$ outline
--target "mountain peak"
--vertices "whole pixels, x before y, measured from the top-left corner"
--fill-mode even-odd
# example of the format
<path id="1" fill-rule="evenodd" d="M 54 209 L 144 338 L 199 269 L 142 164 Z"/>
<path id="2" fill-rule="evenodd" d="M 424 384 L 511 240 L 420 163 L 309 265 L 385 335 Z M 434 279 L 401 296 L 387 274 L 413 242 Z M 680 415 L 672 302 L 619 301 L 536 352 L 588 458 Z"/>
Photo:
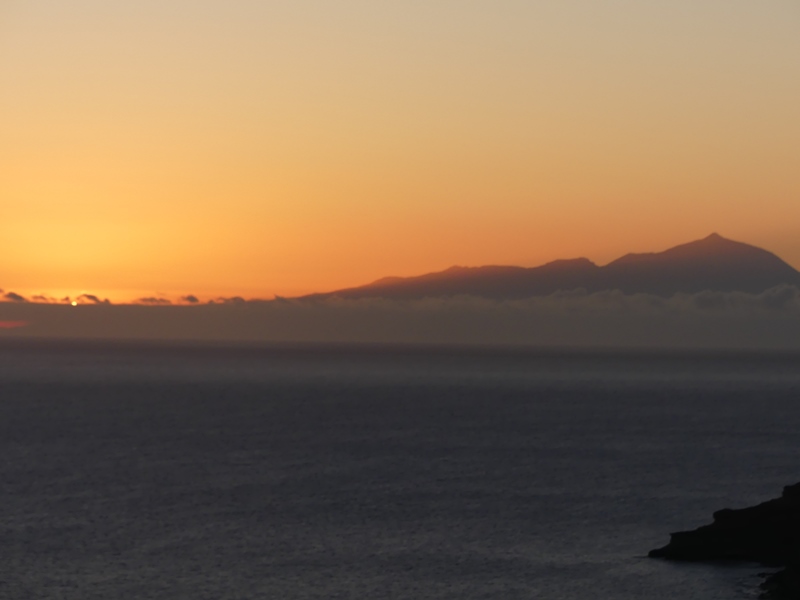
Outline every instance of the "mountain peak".
<path id="1" fill-rule="evenodd" d="M 650 264 L 654 261 L 663 263 L 679 260 L 687 261 L 708 260 L 723 260 L 734 261 L 743 257 L 747 258 L 757 254 L 765 255 L 769 253 L 759 248 L 723 237 L 717 233 L 712 233 L 704 238 L 681 244 L 660 252 L 630 253 L 623 256 L 607 265 L 613 268 L 624 265 L 641 264 L 639 265 Z"/>
<path id="2" fill-rule="evenodd" d="M 688 242 L 691 244 L 708 246 L 715 245 L 741 245 L 750 246 L 747 244 L 743 244 L 742 242 L 738 242 L 722 236 L 715 232 L 707 236 L 694 242 Z"/>
<path id="3" fill-rule="evenodd" d="M 452 267 L 444 271 L 406 278 L 385 278 L 370 285 L 320 295 L 346 298 L 383 297 L 402 299 L 433 297 L 472 296 L 499 299 L 515 299 L 552 294 L 560 290 L 583 289 L 589 291 L 618 290 L 624 293 L 644 293 L 668 297 L 677 293 L 697 293 L 705 290 L 731 292 L 759 293 L 781 284 L 800 286 L 800 273 L 771 252 L 748 244 L 728 239 L 715 232 L 703 238 L 657 252 L 628 254 L 604 266 L 598 266 L 585 258 L 558 260 L 536 267 L 527 268 L 510 266 Z"/>

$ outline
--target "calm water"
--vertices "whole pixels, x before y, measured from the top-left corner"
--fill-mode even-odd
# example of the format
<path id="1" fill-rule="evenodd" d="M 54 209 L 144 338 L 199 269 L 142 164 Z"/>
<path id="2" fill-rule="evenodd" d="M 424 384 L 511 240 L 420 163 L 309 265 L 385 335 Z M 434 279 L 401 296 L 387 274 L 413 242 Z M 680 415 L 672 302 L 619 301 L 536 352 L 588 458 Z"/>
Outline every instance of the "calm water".
<path id="1" fill-rule="evenodd" d="M 759 567 L 672 564 L 643 557 L 649 549 L 666 543 L 669 532 L 705 524 L 715 509 L 748 505 L 778 495 L 783 485 L 800 481 L 800 356 L 573 353 L 353 347 L 187 348 L 132 345 L 0 343 L 0 597 L 19 599 L 431 599 L 731 599 L 756 597 Z"/>

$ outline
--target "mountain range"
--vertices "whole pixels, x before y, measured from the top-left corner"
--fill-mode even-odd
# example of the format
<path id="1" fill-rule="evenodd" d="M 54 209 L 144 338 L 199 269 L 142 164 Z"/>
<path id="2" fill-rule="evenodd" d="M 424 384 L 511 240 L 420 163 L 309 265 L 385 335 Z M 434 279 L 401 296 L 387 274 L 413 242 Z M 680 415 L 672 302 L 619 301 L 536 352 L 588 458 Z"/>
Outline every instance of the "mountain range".
<path id="1" fill-rule="evenodd" d="M 712 234 L 705 238 L 655 253 L 628 254 L 604 266 L 599 266 L 585 258 L 558 260 L 533 268 L 509 266 L 452 267 L 443 271 L 410 277 L 385 277 L 367 285 L 303 297 L 313 299 L 337 297 L 349 299 L 369 298 L 412 299 L 466 295 L 494 299 L 519 299 L 550 294 L 560 291 L 583 289 L 589 292 L 619 290 L 628 294 L 643 293 L 666 297 L 679 293 L 710 291 L 759 293 L 782 284 L 800 286 L 800 273 L 773 253 L 751 245 L 727 239 L 717 234 Z"/>

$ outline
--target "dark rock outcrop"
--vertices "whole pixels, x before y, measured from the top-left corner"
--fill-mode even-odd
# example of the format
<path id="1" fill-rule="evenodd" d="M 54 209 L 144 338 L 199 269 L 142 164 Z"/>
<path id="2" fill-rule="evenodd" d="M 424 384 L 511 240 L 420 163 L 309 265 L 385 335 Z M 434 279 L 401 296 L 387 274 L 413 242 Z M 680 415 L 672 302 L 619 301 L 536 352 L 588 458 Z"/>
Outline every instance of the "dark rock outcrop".
<path id="1" fill-rule="evenodd" d="M 761 587 L 764 591 L 761 598 L 766 598 L 778 600 L 795 600 L 800 598 L 800 562 L 796 557 L 782 570 L 767 576 Z"/>
<path id="2" fill-rule="evenodd" d="M 770 566 L 784 566 L 784 570 L 769 576 L 762 586 L 765 591 L 765 597 L 773 598 L 800 599 L 800 483 L 784 488 L 782 497 L 743 509 L 724 509 L 714 513 L 712 523 L 693 530 L 673 533 L 668 545 L 651 551 L 648 556 L 673 560 L 694 561 L 740 560 L 757 562 Z"/>

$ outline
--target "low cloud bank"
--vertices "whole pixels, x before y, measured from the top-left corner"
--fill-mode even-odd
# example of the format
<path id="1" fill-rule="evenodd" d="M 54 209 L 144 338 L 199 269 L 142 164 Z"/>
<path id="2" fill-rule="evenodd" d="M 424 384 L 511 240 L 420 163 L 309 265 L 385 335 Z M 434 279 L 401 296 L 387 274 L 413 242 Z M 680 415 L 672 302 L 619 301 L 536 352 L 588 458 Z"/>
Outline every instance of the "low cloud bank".
<path id="1" fill-rule="evenodd" d="M 400 301 L 380 299 L 344 300 L 340 299 L 312 300 L 233 301 L 191 305 L 116 305 L 94 304 L 75 307 L 26 303 L 0 303 L 0 320 L 27 321 L 30 325 L 19 332 L 33 336 L 219 340 L 242 341 L 365 342 L 505 344 L 576 346 L 783 348 L 800 349 L 800 289 L 782 285 L 760 294 L 708 292 L 676 295 L 669 299 L 643 294 L 628 295 L 615 291 L 591 293 L 579 290 L 514 301 L 496 301 L 470 297 Z"/>
<path id="2" fill-rule="evenodd" d="M 3 299 L 9 302 L 25 303 L 29 301 L 21 295 L 14 292 L 9 292 L 4 294 Z"/>
<path id="3" fill-rule="evenodd" d="M 150 305 L 169 305 L 173 303 L 170 300 L 162 297 L 144 297 L 136 300 L 135 303 L 139 304 Z"/>

